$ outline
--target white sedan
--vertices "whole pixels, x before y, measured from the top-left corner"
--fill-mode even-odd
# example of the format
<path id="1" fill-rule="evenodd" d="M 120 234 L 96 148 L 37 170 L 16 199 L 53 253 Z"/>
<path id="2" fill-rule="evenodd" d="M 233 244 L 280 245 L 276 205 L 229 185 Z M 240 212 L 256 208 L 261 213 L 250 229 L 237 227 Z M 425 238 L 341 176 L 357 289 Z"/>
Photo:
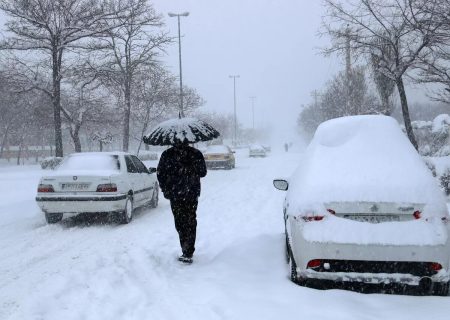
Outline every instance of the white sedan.
<path id="1" fill-rule="evenodd" d="M 90 152 L 87 153 L 75 153 L 67 156 L 54 172 L 41 178 L 37 192 L 36 201 L 43 212 L 48 223 L 56 223 L 62 220 L 64 213 L 89 213 L 108 212 L 116 214 L 122 224 L 131 222 L 134 209 L 141 206 L 157 207 L 159 190 L 155 168 L 147 168 L 136 156 L 122 152 L 104 152 L 100 153 Z"/>
<path id="2" fill-rule="evenodd" d="M 444 295 L 448 295 L 450 276 L 449 272 L 450 262 L 449 216 L 444 196 L 426 165 L 401 130 L 398 124 L 393 118 L 382 116 L 355 116 L 327 121 L 320 125 L 302 160 L 298 170 L 289 180 L 278 179 L 273 182 L 277 189 L 288 191 L 284 202 L 284 216 L 286 235 L 286 252 L 290 267 L 289 273 L 292 281 L 308 286 L 327 286 L 352 289 L 393 291 Z"/>

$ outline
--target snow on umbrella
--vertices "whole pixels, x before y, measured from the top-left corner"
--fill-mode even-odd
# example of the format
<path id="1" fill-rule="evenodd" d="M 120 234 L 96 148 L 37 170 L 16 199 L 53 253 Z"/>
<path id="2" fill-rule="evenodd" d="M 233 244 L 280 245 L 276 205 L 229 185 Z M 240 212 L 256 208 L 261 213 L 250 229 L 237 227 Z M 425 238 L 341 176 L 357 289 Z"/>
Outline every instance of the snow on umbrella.
<path id="1" fill-rule="evenodd" d="M 172 145 L 178 143 L 186 142 L 193 143 L 203 141 L 208 141 L 213 139 L 219 137 L 220 133 L 211 126 L 203 121 L 195 118 L 181 118 L 177 119 L 173 119 L 162 122 L 153 129 L 151 133 L 143 137 L 144 143 L 151 145 Z"/>

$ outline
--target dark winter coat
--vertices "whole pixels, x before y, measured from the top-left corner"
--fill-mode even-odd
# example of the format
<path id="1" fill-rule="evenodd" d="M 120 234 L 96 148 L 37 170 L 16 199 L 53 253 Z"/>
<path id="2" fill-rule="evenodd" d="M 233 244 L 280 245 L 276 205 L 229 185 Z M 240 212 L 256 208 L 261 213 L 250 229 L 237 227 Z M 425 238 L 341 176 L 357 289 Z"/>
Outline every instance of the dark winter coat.
<path id="1" fill-rule="evenodd" d="M 160 186 L 165 198 L 172 200 L 196 200 L 200 195 L 201 188 L 200 183 L 200 178 L 205 176 L 207 172 L 205 161 L 202 153 L 198 150 L 187 145 L 181 145 L 172 147 L 164 151 L 161 155 L 157 170 L 157 176 Z"/>

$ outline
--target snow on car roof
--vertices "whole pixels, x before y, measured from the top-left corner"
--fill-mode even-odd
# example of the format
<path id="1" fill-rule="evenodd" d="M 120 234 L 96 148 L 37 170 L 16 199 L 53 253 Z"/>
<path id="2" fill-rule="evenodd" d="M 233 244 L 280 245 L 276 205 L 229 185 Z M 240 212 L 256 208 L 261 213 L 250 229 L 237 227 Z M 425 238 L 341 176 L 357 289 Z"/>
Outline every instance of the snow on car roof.
<path id="1" fill-rule="evenodd" d="M 204 153 L 206 154 L 219 153 L 228 153 L 230 152 L 227 146 L 223 145 L 210 145 L 210 147 L 209 145 Z"/>
<path id="2" fill-rule="evenodd" d="M 81 171 L 85 173 L 102 175 L 109 174 L 117 173 L 120 169 L 120 164 L 117 158 L 118 153 L 112 152 L 111 153 L 107 152 L 90 152 L 88 153 L 75 153 L 67 156 L 57 168 L 55 171 L 55 175 L 65 174 L 71 172 L 79 172 Z"/>
<path id="3" fill-rule="evenodd" d="M 323 210 L 323 203 L 335 201 L 362 201 L 408 203 L 422 203 L 426 205 L 424 210 L 428 213 L 441 215 L 447 212 L 444 196 L 423 160 L 416 151 L 400 128 L 398 122 L 391 117 L 374 115 L 372 116 L 356 116 L 339 118 L 324 122 L 318 128 L 306 152 L 301 164 L 289 181 L 289 195 L 290 210 L 298 211 L 313 210 Z"/>

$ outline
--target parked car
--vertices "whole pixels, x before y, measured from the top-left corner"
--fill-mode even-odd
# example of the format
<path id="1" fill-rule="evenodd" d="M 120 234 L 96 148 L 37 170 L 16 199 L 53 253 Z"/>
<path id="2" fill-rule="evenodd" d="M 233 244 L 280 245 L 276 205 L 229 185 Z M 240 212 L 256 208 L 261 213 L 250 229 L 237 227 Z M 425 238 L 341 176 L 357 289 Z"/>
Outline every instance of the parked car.
<path id="1" fill-rule="evenodd" d="M 320 125 L 297 170 L 289 180 L 277 179 L 273 183 L 277 189 L 287 191 L 283 209 L 286 235 L 286 254 L 290 267 L 289 272 L 291 280 L 302 285 L 316 287 L 321 286 L 353 289 L 395 291 L 447 295 L 449 290 L 449 266 L 450 260 L 449 215 L 444 196 L 427 167 L 393 118 L 382 116 L 355 116 L 330 120 Z"/>
<path id="2" fill-rule="evenodd" d="M 265 157 L 266 155 L 266 151 L 264 147 L 263 146 L 256 144 L 254 144 L 249 146 L 249 157 Z"/>
<path id="3" fill-rule="evenodd" d="M 38 187 L 36 199 L 37 203 L 43 212 L 48 223 L 58 223 L 63 217 L 64 213 L 90 213 L 107 212 L 115 214 L 121 223 L 129 223 L 132 219 L 134 209 L 141 206 L 157 207 L 159 190 L 156 175 L 156 168 L 147 168 L 136 156 L 122 152 L 106 152 L 100 153 L 88 152 L 86 153 L 75 153 L 66 157 L 53 173 L 47 174 L 41 178 Z"/>
<path id="4" fill-rule="evenodd" d="M 230 169 L 235 168 L 235 160 L 234 153 L 228 146 L 224 145 L 212 145 L 207 147 L 207 148 L 204 152 L 204 156 L 207 168 L 221 168 Z"/>

